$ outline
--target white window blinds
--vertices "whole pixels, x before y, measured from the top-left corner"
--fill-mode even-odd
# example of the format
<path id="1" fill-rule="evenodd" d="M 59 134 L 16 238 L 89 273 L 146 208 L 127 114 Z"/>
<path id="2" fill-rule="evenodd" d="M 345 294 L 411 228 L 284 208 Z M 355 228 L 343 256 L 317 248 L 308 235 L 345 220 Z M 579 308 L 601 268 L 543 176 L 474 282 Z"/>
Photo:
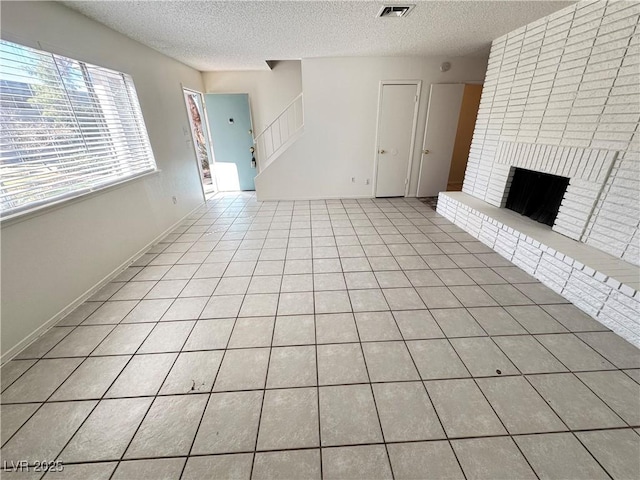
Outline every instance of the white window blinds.
<path id="1" fill-rule="evenodd" d="M 0 41 L 0 217 L 7 218 L 46 205 L 82 195 L 154 170 L 156 166 L 132 78 L 126 74 L 5 41 Z"/>

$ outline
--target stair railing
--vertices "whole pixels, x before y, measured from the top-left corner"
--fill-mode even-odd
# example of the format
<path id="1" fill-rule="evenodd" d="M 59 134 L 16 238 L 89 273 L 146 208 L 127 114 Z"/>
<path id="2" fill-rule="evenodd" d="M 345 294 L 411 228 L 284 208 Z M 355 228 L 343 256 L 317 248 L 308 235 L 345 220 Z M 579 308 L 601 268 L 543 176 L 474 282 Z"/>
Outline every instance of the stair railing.
<path id="1" fill-rule="evenodd" d="M 287 147 L 289 143 L 304 126 L 303 95 L 301 92 L 295 99 L 291 101 L 277 117 L 254 138 L 254 143 L 260 170 L 264 169 L 277 155 Z"/>

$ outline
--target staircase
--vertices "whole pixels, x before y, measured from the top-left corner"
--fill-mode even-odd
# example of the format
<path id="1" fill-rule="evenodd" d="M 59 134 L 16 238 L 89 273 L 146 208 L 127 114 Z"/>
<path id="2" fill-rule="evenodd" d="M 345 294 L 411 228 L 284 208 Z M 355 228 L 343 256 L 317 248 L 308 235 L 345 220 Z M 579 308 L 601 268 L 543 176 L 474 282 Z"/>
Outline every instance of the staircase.
<path id="1" fill-rule="evenodd" d="M 254 137 L 254 141 L 256 157 L 258 163 L 260 173 L 291 145 L 302 134 L 304 127 L 303 96 L 301 92 L 264 130 Z"/>

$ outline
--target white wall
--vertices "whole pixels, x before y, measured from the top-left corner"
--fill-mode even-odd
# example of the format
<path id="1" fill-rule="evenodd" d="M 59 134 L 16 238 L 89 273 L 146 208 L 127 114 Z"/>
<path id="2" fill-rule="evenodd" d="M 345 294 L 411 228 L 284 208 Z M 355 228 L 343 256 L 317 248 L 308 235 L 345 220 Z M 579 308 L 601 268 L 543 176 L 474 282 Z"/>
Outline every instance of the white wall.
<path id="1" fill-rule="evenodd" d="M 272 70 L 258 71 L 237 71 L 203 72 L 203 78 L 206 93 L 248 93 L 251 107 L 253 126 L 257 135 L 282 112 L 285 107 L 302 92 L 301 66 L 300 61 L 279 61 Z"/>
<path id="2" fill-rule="evenodd" d="M 2 37 L 8 40 L 43 49 L 132 74 L 160 173 L 82 199 L 22 220 L 3 224 L 1 233 L 2 299 L 2 351 L 4 355 L 70 305 L 201 203 L 203 199 L 181 86 L 202 90 L 202 80 L 199 72 L 142 45 L 57 3 L 41 2 L 2 2 Z M 173 205 L 172 196 L 177 196 L 177 204 Z"/>
<path id="3" fill-rule="evenodd" d="M 572 178 L 556 222 L 563 221 L 562 228 L 556 230 L 636 265 L 640 264 L 640 136 L 638 132 L 640 117 L 640 3 L 595 1 L 578 3 L 496 39 L 493 43 L 464 183 L 463 191 L 495 205 L 500 205 L 509 165 L 555 165 L 553 173 Z M 607 178 L 609 163 L 595 163 L 603 174 L 601 178 L 591 157 L 606 160 L 614 156 L 616 151 L 618 155 Z M 602 187 L 602 194 L 594 204 Z"/>
<path id="4" fill-rule="evenodd" d="M 294 144 L 256 178 L 257 193 L 260 200 L 347 197 L 373 197 L 373 176 L 375 156 L 375 143 L 379 85 L 381 80 L 423 80 L 409 194 L 415 197 L 428 99 L 429 86 L 433 83 L 449 83 L 482 82 L 486 68 L 486 58 L 359 57 L 355 58 L 302 59 L 302 80 L 304 99 L 305 132 Z M 451 61 L 452 69 L 442 74 L 438 68 L 443 61 Z M 357 178 L 355 183 L 351 183 L 351 177 Z M 367 178 L 371 181 L 369 185 L 364 184 Z"/>

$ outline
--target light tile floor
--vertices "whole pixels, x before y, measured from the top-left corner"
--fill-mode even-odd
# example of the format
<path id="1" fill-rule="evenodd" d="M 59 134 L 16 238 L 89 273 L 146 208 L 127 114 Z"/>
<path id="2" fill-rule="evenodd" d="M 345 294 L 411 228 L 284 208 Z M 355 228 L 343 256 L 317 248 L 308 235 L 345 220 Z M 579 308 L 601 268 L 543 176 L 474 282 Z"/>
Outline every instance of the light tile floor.
<path id="1" fill-rule="evenodd" d="M 640 478 L 640 351 L 608 330 L 415 199 L 342 200 L 259 203 L 252 194 L 218 195 L 114 280 L 2 368 L 2 459 L 10 469 L 12 461 L 63 461 L 64 472 L 45 474 L 45 479 L 357 478 Z M 42 478 L 32 467 L 30 472 L 2 474 L 7 478 Z"/>

